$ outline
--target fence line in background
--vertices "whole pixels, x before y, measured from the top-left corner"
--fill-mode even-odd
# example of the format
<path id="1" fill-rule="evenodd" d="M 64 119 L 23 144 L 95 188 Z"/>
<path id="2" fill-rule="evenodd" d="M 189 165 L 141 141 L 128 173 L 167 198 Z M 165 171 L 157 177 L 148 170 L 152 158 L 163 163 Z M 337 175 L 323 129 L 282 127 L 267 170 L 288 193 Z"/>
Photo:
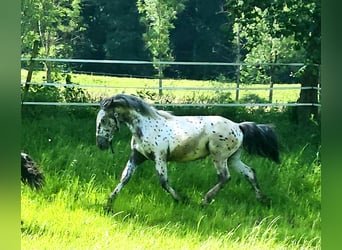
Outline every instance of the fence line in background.
<path id="1" fill-rule="evenodd" d="M 321 88 L 319 87 L 163 87 L 163 90 L 203 90 L 220 91 L 233 90 L 231 91 L 238 90 L 310 90 L 308 89 L 316 90 L 321 90 Z M 157 90 L 160 88 L 158 87 L 152 87 L 130 86 L 123 87 L 119 86 L 96 85 L 87 85 L 89 84 L 84 85 L 80 84 L 64 83 L 43 83 L 31 82 L 27 83 L 23 82 L 20 84 L 25 85 L 25 84 L 30 85 L 40 85 L 45 86 L 64 87 L 71 88 L 75 87 L 82 88 L 98 88 L 121 89 L 142 89 Z"/>
<path id="2" fill-rule="evenodd" d="M 307 106 L 315 106 L 319 107 L 322 105 L 315 103 L 228 103 L 224 104 L 218 103 L 167 103 L 155 103 L 150 105 L 153 105 L 151 106 L 168 107 L 175 107 L 179 106 L 186 107 L 210 107 L 214 106 L 219 107 L 236 107 L 240 106 L 245 107 L 280 107 Z M 21 104 L 26 105 L 30 105 L 57 106 L 95 106 L 93 107 L 99 106 L 99 103 L 89 103 L 57 102 L 24 102 Z"/>
<path id="3" fill-rule="evenodd" d="M 164 65 L 191 65 L 195 66 L 196 65 L 219 66 L 227 66 L 258 65 L 263 65 L 284 66 L 304 66 L 304 63 L 243 63 L 233 62 L 229 63 L 225 62 L 184 62 L 176 61 L 178 62 L 172 61 L 153 61 L 155 62 L 148 61 L 126 60 L 105 60 L 83 59 L 67 59 L 47 58 L 21 58 L 21 61 L 31 61 L 29 60 L 36 61 L 52 62 L 69 63 L 89 63 L 112 64 L 146 64 L 153 65 L 151 64 Z"/>
<path id="4" fill-rule="evenodd" d="M 28 82 L 20 83 L 26 87 L 29 85 L 37 85 L 72 88 L 74 87 L 81 88 L 94 88 L 117 89 L 132 89 L 155 90 L 183 90 L 196 91 L 200 90 L 205 91 L 236 91 L 237 94 L 241 90 L 266 90 L 270 91 L 270 103 L 229 103 L 225 104 L 205 103 L 207 104 L 199 103 L 195 104 L 177 103 L 153 104 L 156 106 L 221 106 L 225 107 L 234 106 L 246 106 L 244 107 L 253 106 L 283 107 L 290 106 L 322 106 L 318 103 L 272 103 L 272 98 L 273 90 L 317 90 L 317 92 L 321 92 L 321 87 L 273 87 L 273 83 L 268 87 L 240 87 L 238 84 L 237 87 L 160 87 L 135 87 L 129 86 L 125 87 L 117 86 L 95 85 L 64 83 L 39 83 L 26 81 Z M 260 65 L 281 66 L 304 66 L 304 63 L 252 63 L 234 62 L 230 63 L 224 62 L 183 62 L 161 61 L 153 61 L 155 62 L 147 61 L 125 60 L 103 60 L 81 59 L 67 59 L 45 58 L 21 58 L 21 61 L 38 61 L 64 63 L 85 63 L 120 64 L 141 64 L 174 65 L 187 65 L 226 66 L 256 66 Z M 56 102 L 29 102 L 23 101 L 22 105 L 43 105 L 66 106 L 66 105 L 73 106 L 98 106 L 98 103 L 72 103 L 62 102 L 63 103 Z M 315 64 L 314 66 L 320 66 Z"/>

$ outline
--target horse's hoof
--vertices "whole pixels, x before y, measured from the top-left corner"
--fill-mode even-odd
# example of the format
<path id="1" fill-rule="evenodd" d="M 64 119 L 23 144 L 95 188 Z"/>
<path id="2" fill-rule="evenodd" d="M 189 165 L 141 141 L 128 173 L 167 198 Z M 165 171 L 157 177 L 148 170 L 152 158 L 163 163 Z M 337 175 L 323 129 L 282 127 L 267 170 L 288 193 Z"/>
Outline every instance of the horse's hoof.
<path id="1" fill-rule="evenodd" d="M 271 207 L 271 199 L 266 196 L 263 196 L 259 198 L 259 201 L 264 205 L 269 208 Z"/>
<path id="2" fill-rule="evenodd" d="M 200 208 L 204 209 L 204 208 L 208 206 L 208 203 L 201 202 L 200 204 Z"/>
<path id="3" fill-rule="evenodd" d="M 189 204 L 190 202 L 190 200 L 187 196 L 183 195 L 177 195 L 177 197 L 173 197 L 174 202 L 176 203 L 185 204 Z"/>
<path id="4" fill-rule="evenodd" d="M 190 200 L 187 196 L 183 196 L 180 201 L 181 203 L 186 204 L 190 204 Z"/>
<path id="5" fill-rule="evenodd" d="M 114 212 L 113 211 L 112 205 L 107 205 L 105 206 L 104 207 L 104 212 L 107 214 Z"/>
<path id="6" fill-rule="evenodd" d="M 203 208 L 207 206 L 213 202 L 215 200 L 209 200 L 205 198 L 203 200 L 202 198 L 201 205 L 202 209 Z"/>
<path id="7" fill-rule="evenodd" d="M 115 197 L 109 197 L 107 200 L 107 202 L 104 208 L 105 212 L 108 213 L 113 212 L 113 208 L 114 200 Z"/>
<path id="8" fill-rule="evenodd" d="M 184 198 L 182 201 L 183 204 L 188 205 L 192 202 L 191 201 L 189 198 Z"/>

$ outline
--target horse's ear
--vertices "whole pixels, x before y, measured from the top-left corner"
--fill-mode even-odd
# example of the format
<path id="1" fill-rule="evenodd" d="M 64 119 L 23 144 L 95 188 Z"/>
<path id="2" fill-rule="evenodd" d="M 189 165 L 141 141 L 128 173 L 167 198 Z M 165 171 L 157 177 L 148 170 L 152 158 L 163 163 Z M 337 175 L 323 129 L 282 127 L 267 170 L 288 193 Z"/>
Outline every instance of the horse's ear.
<path id="1" fill-rule="evenodd" d="M 117 107 L 123 106 L 125 105 L 125 101 L 121 99 L 115 99 L 115 100 L 112 98 L 107 98 L 103 99 L 100 103 L 101 108 L 105 109 L 109 109 Z"/>
<path id="2" fill-rule="evenodd" d="M 113 99 L 111 98 L 105 98 L 101 100 L 100 103 L 100 107 L 103 109 L 107 109 L 111 107 L 112 105 Z"/>

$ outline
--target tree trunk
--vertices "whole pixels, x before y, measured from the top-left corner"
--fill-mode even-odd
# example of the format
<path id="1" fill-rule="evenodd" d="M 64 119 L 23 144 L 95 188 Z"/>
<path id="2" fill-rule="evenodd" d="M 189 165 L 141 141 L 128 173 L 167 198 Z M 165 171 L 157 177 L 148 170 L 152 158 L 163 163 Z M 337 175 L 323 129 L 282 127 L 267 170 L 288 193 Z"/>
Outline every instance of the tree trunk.
<path id="1" fill-rule="evenodd" d="M 273 101 L 273 90 L 274 84 L 272 80 L 272 77 L 270 77 L 270 83 L 269 88 L 270 86 L 269 93 L 269 103 L 272 103 Z"/>
<path id="2" fill-rule="evenodd" d="M 29 88 L 29 83 L 31 82 L 32 76 L 34 69 L 35 61 L 32 60 L 32 59 L 37 57 L 39 48 L 39 41 L 37 40 L 34 41 L 34 43 L 31 58 L 29 64 L 29 68 L 26 80 L 24 87 L 24 91 L 22 95 L 22 103 L 23 103 L 28 92 Z"/>
<path id="3" fill-rule="evenodd" d="M 310 87 L 310 89 L 302 89 L 300 93 L 300 96 L 298 100 L 298 103 L 310 103 L 308 104 L 314 103 L 312 104 L 318 103 L 318 92 L 316 88 L 318 87 L 318 70 L 316 66 L 310 65 L 305 67 L 305 69 L 301 78 L 301 86 L 304 87 Z M 297 109 L 297 121 L 300 123 L 307 123 L 310 119 L 312 116 L 316 121 L 318 118 L 318 107 L 313 105 L 310 105 L 306 106 L 298 106 Z"/>
<path id="4" fill-rule="evenodd" d="M 46 81 L 47 83 L 51 83 L 53 82 L 52 79 L 52 73 L 51 66 L 52 68 L 51 63 L 52 62 L 45 62 L 45 67 L 46 77 Z"/>

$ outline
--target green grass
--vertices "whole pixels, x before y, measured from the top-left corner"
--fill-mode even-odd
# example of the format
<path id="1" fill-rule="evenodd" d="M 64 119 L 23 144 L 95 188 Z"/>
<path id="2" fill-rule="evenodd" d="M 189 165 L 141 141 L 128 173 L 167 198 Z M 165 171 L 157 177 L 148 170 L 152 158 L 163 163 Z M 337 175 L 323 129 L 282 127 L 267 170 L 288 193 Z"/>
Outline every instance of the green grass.
<path id="1" fill-rule="evenodd" d="M 101 88 L 93 87 L 86 88 L 86 90 L 95 101 L 102 97 L 112 95 L 118 93 L 136 94 L 138 89 L 148 91 L 156 96 L 159 90 L 155 89 L 147 89 L 152 87 L 157 88 L 159 83 L 157 79 L 138 78 L 120 77 L 102 76 L 79 74 L 74 74 L 73 72 L 71 82 L 84 85 L 95 86 L 93 85 L 106 86 Z M 192 80 L 181 79 L 177 80 L 171 79 L 163 79 L 163 87 L 177 87 L 183 89 L 175 90 L 163 90 L 164 97 L 163 97 L 162 101 L 166 102 L 170 101 L 178 103 L 181 102 L 191 102 L 193 99 L 205 101 L 209 97 L 217 95 L 217 90 L 188 90 L 185 88 L 235 88 L 237 83 L 224 83 L 216 81 Z M 259 100 L 268 101 L 269 95 L 269 84 L 242 84 L 239 86 L 243 89 L 239 91 L 239 100 L 248 102 L 252 102 L 251 96 L 258 96 Z M 273 102 L 279 103 L 296 102 L 299 97 L 300 90 L 298 89 L 293 90 L 287 89 L 275 89 L 273 92 Z M 32 82 L 43 82 L 44 71 L 33 72 Z M 274 84 L 274 88 L 279 88 L 300 87 L 300 84 Z M 221 95 L 228 94 L 235 100 L 235 90 L 225 90 L 220 92 Z M 21 78 L 24 83 L 27 73 L 26 70 L 21 70 Z M 249 90 L 246 88 L 264 88 L 261 90 Z M 60 83 L 65 83 L 65 79 L 60 79 Z"/>
<path id="2" fill-rule="evenodd" d="M 103 210 L 108 195 L 118 182 L 123 168 L 129 156 L 129 132 L 124 127 L 114 138 L 115 152 L 113 156 L 110 151 L 100 151 L 95 144 L 95 112 L 91 111 L 85 118 L 68 113 L 37 114 L 34 118 L 24 114 L 22 122 L 22 148 L 36 160 L 44 171 L 46 178 L 46 184 L 43 190 L 36 192 L 23 185 L 21 191 L 22 249 L 192 249 L 320 249 L 321 218 L 320 213 L 321 204 L 320 165 L 316 155 L 319 148 L 319 128 L 301 129 L 287 121 L 284 114 L 275 114 L 274 119 L 282 146 L 282 162 L 279 166 L 259 157 L 244 155 L 244 161 L 255 168 L 261 188 L 272 199 L 272 206 L 268 208 L 258 203 L 250 186 L 241 176 L 232 171 L 232 180 L 215 198 L 213 203 L 203 209 L 199 204 L 202 197 L 216 181 L 216 175 L 210 159 L 181 164 L 171 163 L 168 168 L 171 185 L 177 190 L 191 199 L 189 204 L 178 204 L 160 187 L 152 162 L 146 162 L 139 167 L 129 183 L 124 188 L 115 202 L 113 214 L 106 214 Z"/>

